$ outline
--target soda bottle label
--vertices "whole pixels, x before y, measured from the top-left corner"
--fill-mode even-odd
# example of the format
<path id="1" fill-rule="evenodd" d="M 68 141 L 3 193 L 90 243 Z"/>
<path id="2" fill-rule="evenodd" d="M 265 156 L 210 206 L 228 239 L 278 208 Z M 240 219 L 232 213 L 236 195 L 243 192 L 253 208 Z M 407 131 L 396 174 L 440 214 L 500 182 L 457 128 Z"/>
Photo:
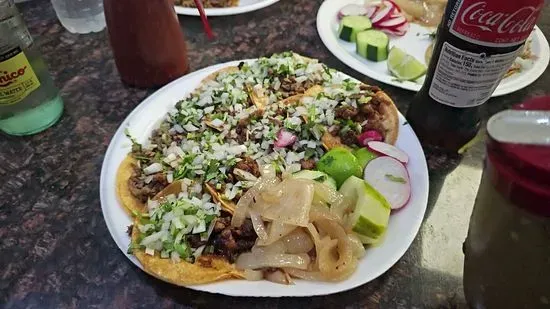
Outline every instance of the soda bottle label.
<path id="1" fill-rule="evenodd" d="M 429 92 L 429 94 L 434 100 L 447 105 L 460 108 L 465 108 L 480 105 L 488 100 L 502 79 L 521 51 L 521 49 L 508 53 L 489 56 L 483 53 L 472 53 L 458 48 L 445 41 L 442 48 Z"/>
<path id="2" fill-rule="evenodd" d="M 23 100 L 32 92 L 40 87 L 40 83 L 27 58 L 23 51 L 18 47 L 16 47 L 3 54 L 0 54 L 0 105 L 9 105 L 17 103 Z"/>
<path id="3" fill-rule="evenodd" d="M 458 0 L 453 9 L 447 26 L 452 34 L 464 40 L 478 45 L 492 47 L 506 47 L 519 45 L 526 41 L 534 27 L 544 5 L 544 0 L 519 0 L 497 1 L 469 0 Z"/>

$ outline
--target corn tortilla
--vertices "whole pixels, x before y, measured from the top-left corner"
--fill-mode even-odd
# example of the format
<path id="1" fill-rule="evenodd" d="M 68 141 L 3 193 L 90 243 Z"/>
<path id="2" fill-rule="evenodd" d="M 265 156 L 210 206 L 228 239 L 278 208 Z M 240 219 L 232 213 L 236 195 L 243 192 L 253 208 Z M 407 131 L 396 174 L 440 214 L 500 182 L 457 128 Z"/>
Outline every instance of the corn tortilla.
<path id="1" fill-rule="evenodd" d="M 229 279 L 241 279 L 245 277 L 242 272 L 236 269 L 234 265 L 229 263 L 222 258 L 214 256 L 200 256 L 195 263 L 190 263 L 183 260 L 177 263 L 173 263 L 171 259 L 160 258 L 158 251 L 154 256 L 147 254 L 142 250 L 134 249 L 133 255 L 137 258 L 147 273 L 159 279 L 181 286 L 185 286 L 203 284 Z M 136 220 L 132 233 L 132 241 L 136 242 L 140 233 L 138 228 L 136 228 L 137 221 Z"/>

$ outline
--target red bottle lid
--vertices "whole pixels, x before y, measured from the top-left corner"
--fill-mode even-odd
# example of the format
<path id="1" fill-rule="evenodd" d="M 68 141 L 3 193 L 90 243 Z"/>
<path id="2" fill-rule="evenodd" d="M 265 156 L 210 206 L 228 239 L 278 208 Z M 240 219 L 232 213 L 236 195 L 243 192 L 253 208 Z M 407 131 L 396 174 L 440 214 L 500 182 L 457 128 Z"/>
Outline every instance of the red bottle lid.
<path id="1" fill-rule="evenodd" d="M 550 217 L 550 97 L 539 97 L 515 106 L 512 111 L 505 111 L 495 115 L 489 121 L 487 127 L 489 135 L 489 140 L 487 146 L 487 168 L 494 186 L 502 195 L 510 200 L 515 205 L 539 216 Z"/>

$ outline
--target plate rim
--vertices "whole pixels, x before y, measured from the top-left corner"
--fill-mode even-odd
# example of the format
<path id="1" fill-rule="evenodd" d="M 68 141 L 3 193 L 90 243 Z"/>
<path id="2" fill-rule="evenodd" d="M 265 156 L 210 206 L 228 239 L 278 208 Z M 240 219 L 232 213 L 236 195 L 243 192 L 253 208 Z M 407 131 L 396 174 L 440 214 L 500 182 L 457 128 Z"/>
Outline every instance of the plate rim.
<path id="1" fill-rule="evenodd" d="M 374 280 L 385 273 L 399 261 L 408 250 L 417 236 L 421 227 L 427 207 L 429 188 L 429 175 L 424 152 L 416 135 L 410 126 L 409 127 L 415 139 L 409 140 L 420 150 L 416 155 L 423 159 L 419 161 L 422 174 L 418 181 L 423 183 L 419 185 L 420 194 L 418 203 L 422 206 L 421 210 L 413 213 L 414 217 L 411 224 L 412 228 L 405 238 L 402 245 L 399 250 L 393 252 L 392 259 L 381 267 L 376 268 L 370 280 L 361 282 L 356 284 L 352 283 L 342 288 L 336 289 L 329 291 L 310 291 L 306 294 L 289 293 L 285 293 L 265 295 L 255 295 L 233 292 L 224 290 L 220 291 L 216 285 L 226 284 L 232 282 L 244 282 L 240 280 L 236 281 L 230 280 L 201 285 L 186 286 L 186 288 L 199 291 L 238 297 L 303 297 L 327 295 L 343 292 L 363 285 Z M 128 126 L 132 119 L 164 93 L 169 91 L 189 79 L 193 79 L 201 75 L 205 77 L 212 72 L 227 66 L 235 65 L 243 61 L 251 61 L 256 59 L 248 59 L 246 60 L 238 60 L 209 66 L 181 77 L 175 80 L 154 92 L 141 101 L 128 115 L 121 123 L 112 137 L 103 159 L 99 186 L 101 207 L 103 218 L 107 226 L 109 233 L 119 249 L 124 255 L 128 259 L 139 268 L 143 271 L 142 265 L 132 256 L 127 254 L 126 249 L 115 235 L 119 234 L 121 227 L 115 226 L 107 216 L 107 209 L 114 207 L 108 205 L 107 189 L 103 190 L 112 174 L 116 174 L 116 171 L 108 171 L 110 160 L 117 147 L 122 145 L 115 143 L 118 137 L 124 135 L 124 131 Z M 399 112 L 400 120 L 400 125 L 404 125 L 405 118 Z M 340 72 L 342 74 L 348 76 L 346 73 Z M 123 208 L 117 204 L 116 207 Z M 187 93 L 192 90 L 186 90 Z M 117 197 L 118 204 L 120 202 Z"/>
<path id="2" fill-rule="evenodd" d="M 261 9 L 274 4 L 281 0 L 264 0 L 259 2 L 243 6 L 230 7 L 224 8 L 204 8 L 206 16 L 226 16 L 242 14 Z M 200 16 L 199 12 L 194 8 L 189 8 L 175 5 L 174 7 L 175 11 L 178 15 L 195 16 Z"/>
<path id="3" fill-rule="evenodd" d="M 389 75 L 381 76 L 381 73 L 369 69 L 366 64 L 354 58 L 338 43 L 338 39 L 332 33 L 332 24 L 326 22 L 328 15 L 332 12 L 331 8 L 337 4 L 342 5 L 350 3 L 358 3 L 358 0 L 325 0 L 320 7 L 318 11 L 316 20 L 317 26 L 317 31 L 324 45 L 335 57 L 354 70 L 379 82 L 396 87 L 416 92 L 423 86 L 411 81 L 401 82 L 392 81 L 393 77 Z M 535 37 L 542 49 L 541 53 L 535 61 L 533 67 L 526 73 L 521 75 L 512 83 L 505 87 L 499 85 L 491 97 L 497 97 L 509 94 L 523 89 L 538 80 L 541 75 L 545 72 L 550 62 L 550 46 L 542 30 L 537 26 L 534 27 Z M 330 19 L 332 22 L 332 15 Z"/>

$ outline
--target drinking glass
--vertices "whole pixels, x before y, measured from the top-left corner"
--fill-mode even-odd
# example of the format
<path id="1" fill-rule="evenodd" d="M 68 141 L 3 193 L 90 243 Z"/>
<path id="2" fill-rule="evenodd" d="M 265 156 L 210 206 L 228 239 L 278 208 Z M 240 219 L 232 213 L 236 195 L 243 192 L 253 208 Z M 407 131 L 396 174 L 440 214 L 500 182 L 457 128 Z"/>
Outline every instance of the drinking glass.
<path id="1" fill-rule="evenodd" d="M 51 0 L 51 2 L 58 18 L 63 26 L 69 31 L 73 33 L 82 33 L 80 34 L 102 31 L 106 25 L 103 7 L 103 0 Z"/>

